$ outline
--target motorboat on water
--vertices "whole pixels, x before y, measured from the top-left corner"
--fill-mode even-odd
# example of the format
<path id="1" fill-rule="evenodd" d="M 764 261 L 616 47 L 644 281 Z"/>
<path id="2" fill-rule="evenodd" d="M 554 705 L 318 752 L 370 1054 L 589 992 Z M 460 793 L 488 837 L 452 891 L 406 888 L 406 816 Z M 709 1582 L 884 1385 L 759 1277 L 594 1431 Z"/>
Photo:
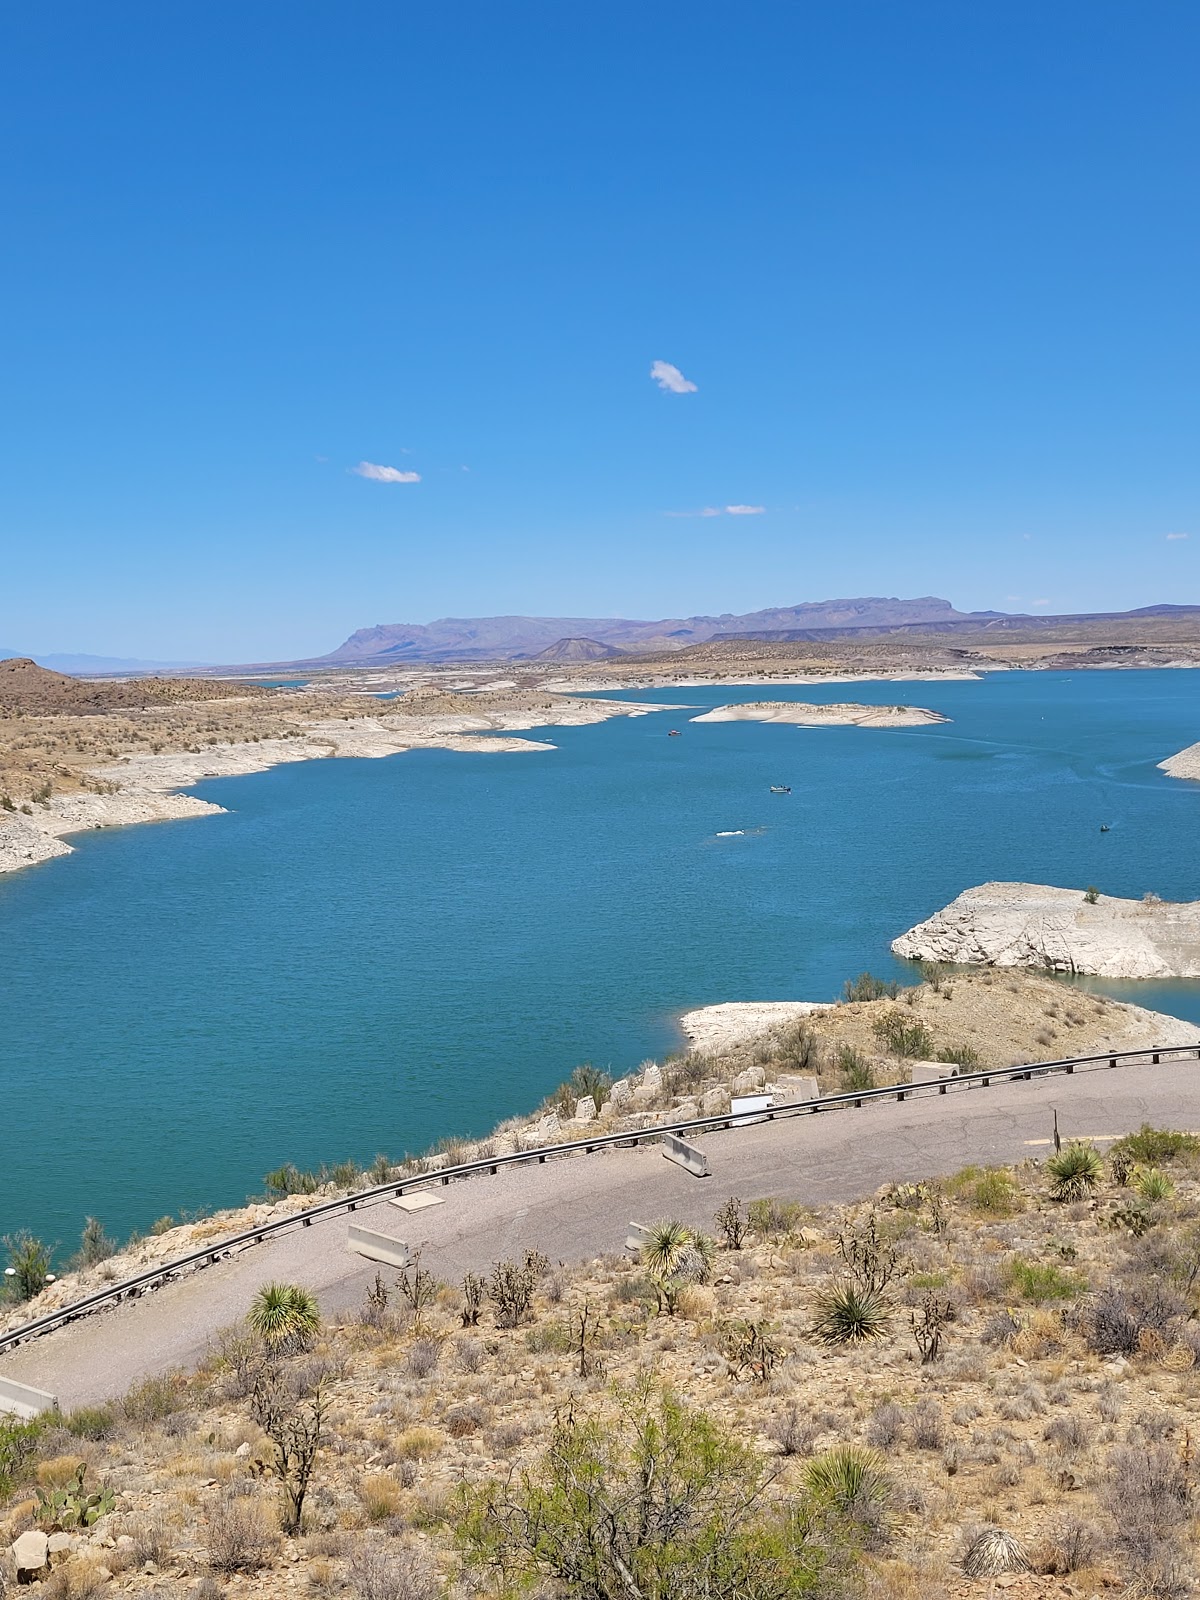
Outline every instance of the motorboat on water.
<path id="1" fill-rule="evenodd" d="M 668 732 L 668 737 L 681 737 L 681 730 L 671 729 Z"/>
<path id="2" fill-rule="evenodd" d="M 791 786 L 783 785 L 770 785 L 770 792 L 773 794 L 791 794 Z"/>

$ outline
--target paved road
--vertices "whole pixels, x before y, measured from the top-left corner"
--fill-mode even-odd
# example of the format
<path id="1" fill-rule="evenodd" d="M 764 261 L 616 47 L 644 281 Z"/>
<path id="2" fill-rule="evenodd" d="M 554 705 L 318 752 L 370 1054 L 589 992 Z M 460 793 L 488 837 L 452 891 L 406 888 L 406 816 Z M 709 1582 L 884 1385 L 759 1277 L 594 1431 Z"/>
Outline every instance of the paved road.
<path id="1" fill-rule="evenodd" d="M 628 1223 L 671 1215 L 711 1227 L 714 1210 L 732 1192 L 746 1200 L 772 1195 L 812 1204 L 860 1199 L 886 1182 L 948 1174 L 968 1163 L 1011 1162 L 1047 1151 L 1054 1107 L 1064 1136 L 1115 1137 L 1147 1121 L 1156 1125 L 1200 1129 L 1200 1061 L 1181 1061 L 1161 1066 L 1132 1066 L 1002 1085 L 750 1126 L 705 1136 L 713 1176 L 697 1180 L 666 1160 L 654 1145 L 507 1169 L 433 1190 L 445 1203 L 409 1214 L 384 1201 L 354 1213 L 354 1221 L 423 1248 L 425 1264 L 448 1282 L 532 1246 L 567 1262 L 621 1249 Z M 104 1311 L 0 1357 L 0 1373 L 56 1394 L 65 1409 L 121 1394 L 140 1377 L 196 1362 L 213 1332 L 242 1318 L 257 1287 L 273 1278 L 302 1282 L 316 1290 L 327 1313 L 359 1303 L 376 1268 L 346 1250 L 348 1218 L 340 1216 L 265 1244 L 125 1305 Z"/>

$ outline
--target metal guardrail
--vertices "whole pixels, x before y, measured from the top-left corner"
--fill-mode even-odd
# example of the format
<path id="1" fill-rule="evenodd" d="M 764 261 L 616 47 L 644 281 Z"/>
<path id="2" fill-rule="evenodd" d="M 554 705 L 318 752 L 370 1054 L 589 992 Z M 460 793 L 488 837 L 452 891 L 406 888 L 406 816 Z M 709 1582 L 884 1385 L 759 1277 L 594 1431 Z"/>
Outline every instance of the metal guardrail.
<path id="1" fill-rule="evenodd" d="M 1160 1064 L 1164 1059 L 1200 1058 L 1200 1040 L 1195 1045 L 1158 1047 L 1054 1060 L 979 1071 L 927 1082 L 848 1092 L 787 1103 L 749 1114 L 726 1114 L 610 1134 L 479 1159 L 396 1180 L 341 1198 L 322 1202 L 294 1215 L 263 1223 L 113 1285 L 0 1335 L 0 1354 L 95 1311 L 161 1286 L 185 1272 L 214 1264 L 238 1249 L 411 1191 L 484 1174 L 495 1175 L 502 1167 L 545 1163 L 548 1159 L 654 1142 L 665 1133 L 679 1134 L 712 1132 L 886 1101 L 901 1102 L 920 1096 L 1050 1076 L 1136 1064 Z"/>

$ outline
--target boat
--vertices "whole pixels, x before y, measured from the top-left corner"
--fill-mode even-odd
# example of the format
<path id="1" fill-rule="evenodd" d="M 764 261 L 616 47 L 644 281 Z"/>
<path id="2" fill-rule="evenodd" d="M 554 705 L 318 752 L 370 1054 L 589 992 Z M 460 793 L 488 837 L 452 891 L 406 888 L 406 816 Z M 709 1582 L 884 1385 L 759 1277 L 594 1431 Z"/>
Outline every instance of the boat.
<path id="1" fill-rule="evenodd" d="M 773 794 L 791 794 L 791 786 L 783 785 L 770 785 L 770 792 Z"/>
<path id="2" fill-rule="evenodd" d="M 1106 824 L 1100 824 L 1100 831 L 1102 834 L 1110 831 L 1110 825 Z"/>
<path id="3" fill-rule="evenodd" d="M 668 732 L 668 737 L 681 737 L 681 730 L 671 729 Z"/>
<path id="4" fill-rule="evenodd" d="M 729 837 L 744 836 L 745 830 L 730 830 L 718 831 L 715 836 L 720 838 Z"/>

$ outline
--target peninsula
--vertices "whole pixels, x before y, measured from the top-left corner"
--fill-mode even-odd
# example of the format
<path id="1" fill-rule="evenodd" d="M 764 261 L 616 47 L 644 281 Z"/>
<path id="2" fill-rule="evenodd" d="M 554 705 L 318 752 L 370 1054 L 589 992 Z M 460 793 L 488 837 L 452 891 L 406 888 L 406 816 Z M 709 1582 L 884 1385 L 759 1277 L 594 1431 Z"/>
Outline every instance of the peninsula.
<path id="1" fill-rule="evenodd" d="M 697 723 L 744 721 L 785 724 L 802 727 L 845 726 L 900 728 L 921 726 L 949 722 L 949 718 L 935 711 L 904 705 L 872 705 L 853 703 L 818 704 L 803 702 L 759 701 L 721 706 L 690 719 Z"/>
<path id="2" fill-rule="evenodd" d="M 1200 902 L 1166 902 L 1151 894 L 1138 901 L 1086 891 L 1022 883 L 991 882 L 964 891 L 950 904 L 893 941 L 893 953 L 909 959 L 1001 967 L 1022 967 L 1114 978 L 1187 978 L 1200 976 Z"/>

